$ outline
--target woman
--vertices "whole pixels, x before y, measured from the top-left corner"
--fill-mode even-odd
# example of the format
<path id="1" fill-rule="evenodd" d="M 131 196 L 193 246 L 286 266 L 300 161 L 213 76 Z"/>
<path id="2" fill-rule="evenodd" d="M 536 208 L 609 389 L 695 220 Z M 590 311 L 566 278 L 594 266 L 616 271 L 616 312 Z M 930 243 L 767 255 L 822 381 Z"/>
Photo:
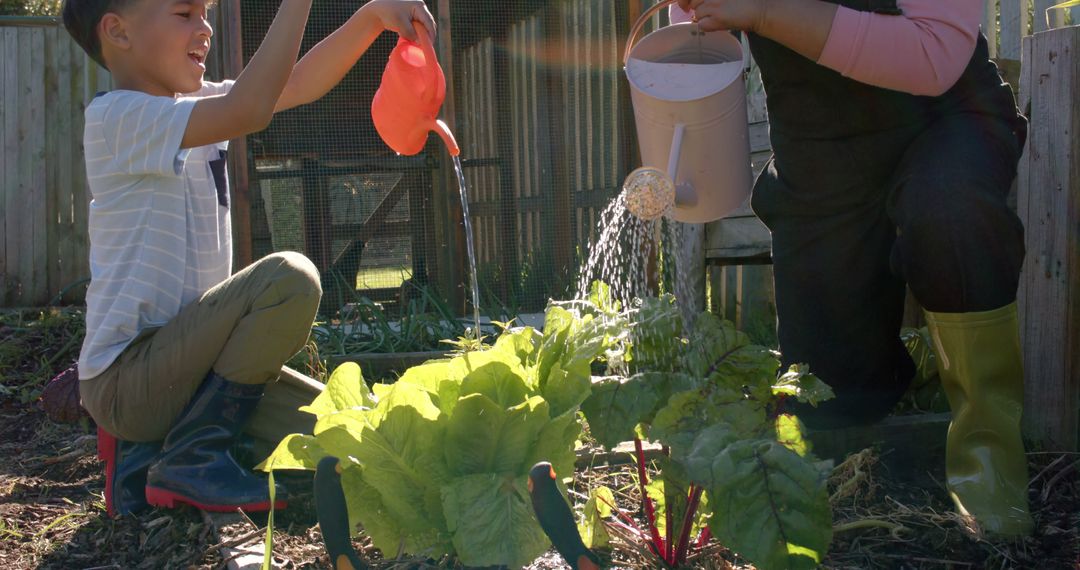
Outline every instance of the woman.
<path id="1" fill-rule="evenodd" d="M 906 284 L 924 309 L 939 359 L 940 374 L 953 412 L 946 457 L 948 487 L 959 512 L 972 517 L 984 531 L 1002 536 L 1022 536 L 1031 531 L 1026 494 L 1026 461 L 1019 429 L 1023 384 L 1015 299 L 1024 251 L 1021 221 L 1005 204 L 1027 130 L 1009 87 L 1001 81 L 979 28 L 984 0 L 679 0 L 672 19 L 692 19 L 705 31 L 729 29 L 745 31 L 765 88 L 774 156 L 755 184 L 752 208 L 772 232 L 779 342 L 785 363 L 804 362 L 836 391 L 837 398 L 819 407 L 795 410 L 811 428 L 832 428 L 876 421 L 889 413 L 910 382 L 915 368 L 899 339 Z"/>

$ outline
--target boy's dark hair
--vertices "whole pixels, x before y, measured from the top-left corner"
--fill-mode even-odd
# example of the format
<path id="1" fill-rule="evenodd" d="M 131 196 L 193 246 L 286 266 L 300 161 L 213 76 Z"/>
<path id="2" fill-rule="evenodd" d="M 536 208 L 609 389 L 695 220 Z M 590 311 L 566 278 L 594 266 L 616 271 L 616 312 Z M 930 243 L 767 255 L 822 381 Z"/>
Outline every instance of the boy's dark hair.
<path id="1" fill-rule="evenodd" d="M 69 33 L 74 39 L 95 62 L 107 69 L 101 50 L 100 39 L 97 34 L 97 26 L 101 19 L 106 13 L 120 11 L 138 0 L 64 0 L 62 15 L 63 22 Z"/>

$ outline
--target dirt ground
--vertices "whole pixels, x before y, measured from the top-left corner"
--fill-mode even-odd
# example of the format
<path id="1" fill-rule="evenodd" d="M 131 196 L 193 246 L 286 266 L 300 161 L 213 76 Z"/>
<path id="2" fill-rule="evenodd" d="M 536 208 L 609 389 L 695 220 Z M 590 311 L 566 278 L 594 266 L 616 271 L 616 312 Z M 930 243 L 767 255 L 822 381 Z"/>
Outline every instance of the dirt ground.
<path id="1" fill-rule="evenodd" d="M 220 547 L 257 544 L 265 535 L 266 518 L 254 516 L 216 530 L 197 510 L 155 510 L 141 515 L 109 519 L 104 512 L 102 468 L 96 459 L 96 433 L 88 419 L 74 424 L 54 423 L 43 413 L 39 395 L 46 381 L 74 361 L 82 333 L 82 314 L 77 310 L 0 311 L 0 566 L 6 569 L 43 568 L 69 569 L 184 568 L 214 569 L 226 567 Z M 835 523 L 840 526 L 823 567 L 833 569 L 1006 568 L 1052 570 L 1080 570 L 1080 454 L 1030 453 L 1030 492 L 1037 533 L 1019 542 L 991 542 L 972 537 L 951 510 L 940 483 L 943 473 L 927 473 L 917 482 L 897 475 L 887 461 L 868 451 L 837 469 L 833 483 Z M 303 474 L 283 478 L 292 495 L 290 507 L 276 516 L 274 527 L 274 566 L 282 568 L 328 568 L 309 492 L 311 478 Z M 636 498 L 629 465 L 599 466 L 578 475 L 574 496 L 577 501 L 590 485 L 603 484 L 617 490 L 617 501 L 631 513 Z M 614 534 L 612 549 L 601 554 L 614 568 L 656 568 L 660 565 L 636 545 Z M 452 560 L 384 560 L 360 538 L 354 545 L 377 568 L 455 568 Z M 691 557 L 694 568 L 747 568 L 719 545 L 713 543 Z M 531 565 L 532 570 L 567 568 L 553 552 Z"/>

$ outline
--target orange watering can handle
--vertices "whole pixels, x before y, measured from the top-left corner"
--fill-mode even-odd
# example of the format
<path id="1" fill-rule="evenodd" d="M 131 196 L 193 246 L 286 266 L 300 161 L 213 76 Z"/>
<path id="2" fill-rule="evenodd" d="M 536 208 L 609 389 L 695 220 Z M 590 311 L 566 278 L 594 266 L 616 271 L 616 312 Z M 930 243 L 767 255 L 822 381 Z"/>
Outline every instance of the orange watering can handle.
<path id="1" fill-rule="evenodd" d="M 438 77 L 438 61 L 434 47 L 431 41 L 426 28 L 418 21 L 414 20 L 412 23 L 418 38 L 418 42 L 424 53 L 426 63 L 425 68 L 426 79 L 425 84 L 428 85 Z M 445 81 L 437 81 L 437 92 L 431 96 L 432 100 L 442 101 L 445 96 Z"/>
<path id="2" fill-rule="evenodd" d="M 624 65 L 627 63 L 633 46 L 636 41 L 639 34 L 647 21 L 662 9 L 676 2 L 676 0 L 663 0 L 647 10 L 638 18 L 630 32 L 626 44 L 623 60 Z"/>

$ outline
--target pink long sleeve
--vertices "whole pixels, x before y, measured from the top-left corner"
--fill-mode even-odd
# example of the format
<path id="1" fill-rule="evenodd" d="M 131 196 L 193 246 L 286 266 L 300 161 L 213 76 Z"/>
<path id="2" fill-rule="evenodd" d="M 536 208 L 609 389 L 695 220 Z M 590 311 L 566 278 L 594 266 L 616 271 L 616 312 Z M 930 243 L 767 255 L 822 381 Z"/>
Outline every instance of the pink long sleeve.
<path id="1" fill-rule="evenodd" d="M 842 7 L 838 8 L 827 42 L 817 62 L 859 82 L 919 95 L 940 95 L 949 89 L 962 74 L 974 51 L 985 0 L 897 0 L 903 16 L 893 16 L 857 11 Z"/>
<path id="2" fill-rule="evenodd" d="M 859 82 L 920 95 L 940 95 L 949 89 L 962 74 L 974 50 L 985 0 L 897 0 L 903 16 L 893 16 L 857 11 L 843 7 L 838 8 L 825 46 L 817 62 Z M 691 15 L 672 5 L 669 15 L 673 23 L 690 21 Z"/>

